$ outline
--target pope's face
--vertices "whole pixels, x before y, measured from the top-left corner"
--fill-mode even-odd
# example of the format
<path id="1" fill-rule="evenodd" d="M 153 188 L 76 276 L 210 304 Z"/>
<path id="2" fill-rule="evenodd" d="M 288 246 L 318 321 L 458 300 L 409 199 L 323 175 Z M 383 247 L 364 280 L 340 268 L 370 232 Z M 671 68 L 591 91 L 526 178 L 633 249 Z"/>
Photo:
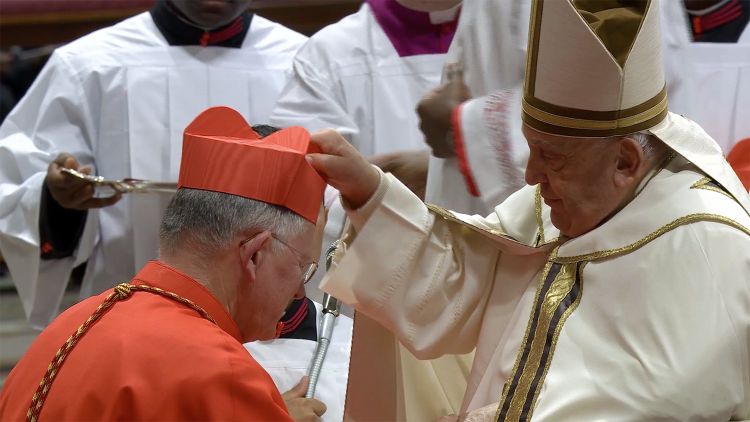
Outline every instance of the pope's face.
<path id="1" fill-rule="evenodd" d="M 524 124 L 523 132 L 531 149 L 525 175 L 526 184 L 533 185 L 540 184 L 542 200 L 551 208 L 551 222 L 565 235 L 571 237 L 579 236 L 595 228 L 617 209 L 627 196 L 629 186 L 622 186 L 618 172 L 619 152 L 619 141 L 608 139 L 592 139 L 560 137 L 539 132 Z"/>
<path id="2" fill-rule="evenodd" d="M 461 0 L 395 0 L 400 4 L 410 9 L 425 12 L 435 12 L 449 9 L 461 3 Z"/>
<path id="3" fill-rule="evenodd" d="M 189 20 L 203 28 L 210 29 L 218 28 L 230 23 L 238 17 L 248 7 L 252 0 L 169 0 L 170 4 Z"/>
<path id="4" fill-rule="evenodd" d="M 243 290 L 236 294 L 239 299 L 237 309 L 240 314 L 237 319 L 246 323 L 239 323 L 244 341 L 269 340 L 275 337 L 278 323 L 292 300 L 305 296 L 302 271 L 300 267 L 312 260 L 311 255 L 314 233 L 314 225 L 305 221 L 305 230 L 301 235 L 291 239 L 284 239 L 273 237 L 268 238 L 258 252 L 255 275 L 255 279 L 245 284 Z"/>

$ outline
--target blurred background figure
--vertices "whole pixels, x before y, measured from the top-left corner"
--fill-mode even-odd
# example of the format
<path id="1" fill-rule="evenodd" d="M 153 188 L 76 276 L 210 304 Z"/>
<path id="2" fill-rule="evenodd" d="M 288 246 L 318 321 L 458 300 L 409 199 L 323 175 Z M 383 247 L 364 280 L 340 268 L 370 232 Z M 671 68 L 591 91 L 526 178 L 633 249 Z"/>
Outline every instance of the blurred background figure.
<path id="1" fill-rule="evenodd" d="M 44 64 L 57 46 L 57 44 L 28 50 L 23 50 L 19 47 L 15 47 L 6 52 L 0 50 L 0 124 L 5 119 L 12 109 L 23 96 L 32 84 Z"/>
<path id="2" fill-rule="evenodd" d="M 662 30 L 668 59 L 671 51 L 682 57 L 666 61 L 667 77 L 681 76 L 685 82 L 669 92 L 670 107 L 698 122 L 717 142 L 728 157 L 732 156 L 731 163 L 742 179 L 741 167 L 750 165 L 750 152 L 742 149 L 737 143 L 750 137 L 750 56 L 750 0 L 662 0 L 663 18 Z M 745 175 L 743 182 L 749 190 L 750 183 Z"/>
<path id="3" fill-rule="evenodd" d="M 55 45 L 25 51 L 18 47 L 12 48 L 8 51 L 0 51 L 0 124 L 4 121 L 7 116 L 32 84 L 45 62 L 56 46 Z M 0 290 L 4 289 L 3 277 L 7 277 L 8 271 L 0 251 Z"/>
<path id="4" fill-rule="evenodd" d="M 281 126 L 299 125 L 315 131 L 331 127 L 340 133 L 365 156 L 408 150 L 425 149 L 414 111 L 417 102 L 425 93 L 438 86 L 447 51 L 454 35 L 460 8 L 460 0 L 439 0 L 425 1 L 403 0 L 366 0 L 357 13 L 323 29 L 313 36 L 295 57 L 292 76 L 285 87 L 271 116 L 271 123 Z"/>

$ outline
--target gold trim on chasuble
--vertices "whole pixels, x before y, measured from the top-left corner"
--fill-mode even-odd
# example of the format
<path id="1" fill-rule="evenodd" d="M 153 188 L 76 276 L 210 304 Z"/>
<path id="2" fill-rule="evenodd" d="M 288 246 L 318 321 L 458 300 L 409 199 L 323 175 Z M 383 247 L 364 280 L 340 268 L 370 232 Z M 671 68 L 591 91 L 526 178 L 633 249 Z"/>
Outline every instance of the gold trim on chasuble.
<path id="1" fill-rule="evenodd" d="M 537 185 L 535 196 L 535 209 L 536 217 L 538 228 L 538 233 L 536 242 L 534 246 L 538 248 L 542 247 L 562 241 L 568 239 L 566 235 L 561 235 L 548 241 L 545 237 L 544 226 L 544 221 L 542 213 L 542 207 L 541 186 Z"/>
<path id="2" fill-rule="evenodd" d="M 644 237 L 640 240 L 628 245 L 619 248 L 594 252 L 575 256 L 565 257 L 559 257 L 558 252 L 559 248 L 554 249 L 549 258 L 551 262 L 563 264 L 571 264 L 583 261 L 594 261 L 611 258 L 617 256 L 627 254 L 644 246 L 659 237 L 683 225 L 702 221 L 726 224 L 739 230 L 750 236 L 750 229 L 745 227 L 738 222 L 729 218 L 720 215 L 705 213 L 695 213 L 679 218 L 669 223 Z"/>
<path id="3" fill-rule="evenodd" d="M 588 262 L 600 260 L 628 253 L 640 248 L 664 234 L 682 225 L 702 221 L 718 222 L 734 227 L 750 236 L 750 230 L 732 219 L 719 215 L 704 213 L 696 213 L 677 219 L 631 244 L 620 248 L 567 257 L 558 257 L 560 245 L 552 251 L 538 283 L 534 304 L 525 335 L 509 380 L 505 385 L 495 418 L 495 422 L 527 422 L 531 420 L 537 399 L 550 365 L 559 335 L 567 318 L 577 307 L 581 300 L 583 285 L 583 270 Z M 502 231 L 482 228 L 467 223 L 459 219 L 450 211 L 436 205 L 426 204 L 428 210 L 444 218 L 487 233 L 520 243 Z M 535 211 L 539 231 L 537 237 L 537 248 L 546 241 L 544 237 L 540 187 L 536 188 Z M 675 158 L 677 154 L 671 153 L 636 194 L 636 196 Z M 718 189 L 708 185 L 710 178 L 704 178 L 695 183 L 691 188 Z M 566 239 L 562 237 L 548 243 Z"/>
<path id="4" fill-rule="evenodd" d="M 696 182 L 690 186 L 690 189 L 701 189 L 708 190 L 720 193 L 728 197 L 737 203 L 737 200 L 723 188 L 720 184 L 709 177 L 704 177 Z"/>
<path id="5" fill-rule="evenodd" d="M 505 385 L 495 418 L 495 422 L 527 422 L 531 420 L 537 399 L 550 365 L 558 337 L 567 318 L 577 307 L 581 300 L 583 284 L 582 272 L 587 262 L 578 262 L 567 264 L 550 262 L 546 264 L 537 288 L 533 309 L 529 319 L 526 332 L 510 378 Z"/>
<path id="6" fill-rule="evenodd" d="M 428 210 L 448 220 L 456 222 L 463 226 L 467 227 L 509 240 L 510 241 L 526 246 L 528 246 L 517 240 L 501 230 L 482 228 L 459 219 L 451 211 L 437 205 L 431 204 L 425 204 Z"/>
<path id="7" fill-rule="evenodd" d="M 538 233 L 535 247 L 545 243 L 544 226 L 543 224 L 542 209 L 541 185 L 540 184 L 536 186 L 535 195 L 535 209 L 536 217 L 538 228 Z"/>

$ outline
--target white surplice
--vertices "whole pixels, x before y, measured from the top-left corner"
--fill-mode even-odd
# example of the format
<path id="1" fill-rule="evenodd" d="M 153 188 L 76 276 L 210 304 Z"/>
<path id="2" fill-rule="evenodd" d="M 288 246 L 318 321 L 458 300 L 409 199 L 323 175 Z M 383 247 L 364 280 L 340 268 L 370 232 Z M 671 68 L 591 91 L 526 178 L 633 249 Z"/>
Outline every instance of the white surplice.
<path id="1" fill-rule="evenodd" d="M 750 419 L 750 216 L 750 196 L 732 189 L 734 197 L 679 154 L 660 171 L 654 171 L 641 183 L 639 194 L 625 208 L 591 232 L 573 239 L 562 238 L 550 220 L 550 209 L 540 200 L 538 188 L 529 186 L 514 194 L 486 218 L 458 214 L 436 207 L 428 207 L 390 175 L 384 177 L 373 202 L 359 211 L 348 211 L 354 229 L 348 232 L 321 287 L 392 331 L 417 356 L 425 359 L 478 348 L 461 411 L 470 411 L 490 405 L 500 409 L 500 420 L 542 421 L 722 421 Z M 737 185 L 736 176 L 721 171 L 726 184 Z M 695 154 L 709 154 L 696 146 Z M 398 239 L 398 248 L 389 239 Z"/>
<path id="2" fill-rule="evenodd" d="M 453 134 L 464 139 L 469 169 L 477 185 L 479 197 L 472 196 L 467 189 L 467 182 L 459 167 L 458 158 L 444 159 L 430 157 L 426 202 L 450 208 L 460 212 L 485 215 L 511 194 L 523 186 L 523 171 L 528 155 L 528 148 L 520 130 L 520 107 L 521 89 L 523 85 L 531 0 L 473 0 L 465 2 L 454 40 L 448 53 L 448 61 L 461 64 L 464 71 L 464 80 L 473 98 L 462 106 L 460 133 Z M 497 120 L 491 127 L 477 121 L 483 118 L 484 110 L 489 107 L 494 109 L 505 108 L 505 114 L 495 114 Z"/>
<path id="3" fill-rule="evenodd" d="M 327 407 L 327 411 L 321 418 L 323 422 L 341 422 L 343 417 L 348 377 L 353 323 L 352 319 L 344 315 L 339 315 L 336 320 L 331 341 L 322 368 L 316 388 L 315 398 L 323 402 Z M 245 344 L 245 348 L 250 352 L 253 357 L 270 375 L 280 392 L 287 392 L 296 385 L 302 377 L 308 375 L 311 361 L 316 349 L 317 343 L 309 340 L 297 339 L 275 339 L 268 341 L 259 341 Z M 320 330 L 322 306 L 316 301 L 315 305 L 317 312 L 317 325 Z"/>
<path id="4" fill-rule="evenodd" d="M 446 54 L 428 54 L 400 57 L 390 40 L 378 23 L 368 4 L 363 4 L 358 12 L 315 33 L 295 57 L 291 77 L 281 94 L 270 119 L 271 123 L 280 126 L 300 125 L 311 131 L 333 128 L 342 135 L 365 156 L 408 150 L 426 149 L 415 110 L 418 102 L 425 94 L 439 85 Z"/>
<path id="5" fill-rule="evenodd" d="M 127 195 L 115 205 L 99 210 L 89 210 L 84 233 L 73 257 L 41 261 L 38 227 L 41 190 L 49 163 L 61 152 L 71 153 L 83 165 L 92 165 L 93 173 L 109 179 L 137 178 L 157 181 L 176 182 L 179 172 L 183 130 L 200 112 L 212 106 L 228 106 L 240 112 L 251 124 L 265 123 L 285 81 L 295 54 L 307 37 L 255 15 L 241 48 L 205 47 L 170 47 L 156 27 L 150 13 L 144 13 L 113 26 L 93 33 L 56 50 L 34 84 L 0 128 L 0 246 L 31 324 L 40 328 L 46 326 L 56 314 L 72 268 L 88 260 L 81 297 L 97 294 L 119 283 L 127 282 L 150 260 L 156 258 L 159 223 L 169 195 Z"/>
<path id="6" fill-rule="evenodd" d="M 670 0 L 662 2 L 670 4 L 667 13 L 662 14 L 663 29 L 669 36 L 677 50 L 683 51 L 685 56 L 683 63 L 675 70 L 683 74 L 690 73 L 690 97 L 673 99 L 670 92 L 670 109 L 681 107 L 677 112 L 690 118 L 702 126 L 707 133 L 720 145 L 725 154 L 729 153 L 735 144 L 744 139 L 750 138 L 750 82 L 750 25 L 746 26 L 737 43 L 692 42 L 692 36 L 682 0 Z M 669 59 L 669 49 L 664 58 Z"/>

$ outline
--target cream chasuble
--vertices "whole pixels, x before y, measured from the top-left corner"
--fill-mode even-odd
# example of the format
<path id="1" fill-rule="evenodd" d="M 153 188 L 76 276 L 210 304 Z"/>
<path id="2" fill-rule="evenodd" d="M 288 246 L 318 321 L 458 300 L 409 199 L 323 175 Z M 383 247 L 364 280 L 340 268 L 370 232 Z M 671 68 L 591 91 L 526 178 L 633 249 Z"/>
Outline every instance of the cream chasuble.
<path id="1" fill-rule="evenodd" d="M 512 196 L 487 218 L 466 216 L 424 205 L 397 181 L 391 180 L 380 205 L 368 217 L 349 211 L 358 233 L 350 232 L 344 249 L 338 251 L 336 268 L 328 274 L 321 287 L 391 330 L 416 356 L 425 359 L 477 348 L 462 412 L 493 404 L 505 421 L 549 421 L 738 420 L 750 417 L 750 384 L 748 375 L 750 332 L 750 254 L 750 215 L 726 191 L 679 155 L 662 170 L 654 173 L 636 199 L 605 224 L 581 237 L 561 242 L 549 219 L 549 208 L 540 201 L 536 187 L 527 187 Z M 399 239 L 398 247 L 381 239 Z M 389 373 L 386 367 L 376 367 L 377 373 Z M 371 392 L 378 384 L 366 386 Z"/>
<path id="2" fill-rule="evenodd" d="M 644 179 L 631 202 L 592 231 L 573 239 L 563 238 L 551 222 L 538 187 L 526 187 L 509 197 L 486 218 L 464 215 L 422 203 L 396 180 L 386 175 L 372 200 L 359 211 L 346 210 L 352 223 L 321 288 L 386 327 L 420 360 L 477 349 L 461 411 L 485 410 L 475 420 L 546 421 L 740 420 L 750 417 L 750 309 L 750 232 L 750 199 L 715 142 L 694 122 L 668 112 L 660 39 L 658 1 L 610 2 L 533 0 L 526 82 L 520 107 L 525 124 L 550 135 L 592 138 L 627 135 L 641 130 L 658 137 L 673 153 Z M 399 404 L 406 400 L 387 388 L 409 375 L 399 370 L 393 376 L 387 368 L 398 367 L 380 332 L 363 339 L 369 347 L 358 347 L 359 338 L 355 332 L 351 362 L 367 362 L 373 373 L 367 391 L 388 391 L 366 417 L 363 388 L 351 383 L 348 400 L 359 413 L 350 420 L 382 420 L 389 400 Z M 368 367 L 353 367 L 361 377 Z"/>

